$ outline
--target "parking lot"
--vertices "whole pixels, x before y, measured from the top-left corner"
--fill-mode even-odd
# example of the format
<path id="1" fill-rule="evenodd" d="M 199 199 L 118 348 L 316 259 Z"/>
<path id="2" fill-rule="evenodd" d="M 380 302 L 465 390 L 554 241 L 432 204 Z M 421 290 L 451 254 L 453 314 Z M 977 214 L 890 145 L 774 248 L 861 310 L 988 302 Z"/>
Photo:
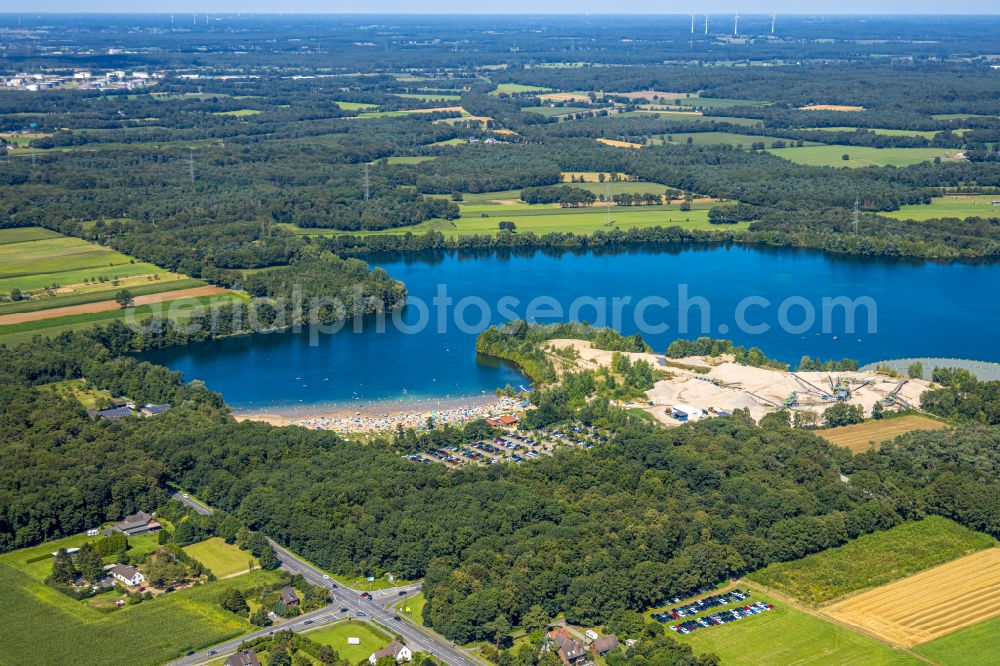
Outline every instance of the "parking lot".
<path id="1" fill-rule="evenodd" d="M 673 631 L 679 634 L 687 634 L 697 630 L 729 623 L 772 610 L 774 606 L 763 601 L 739 605 L 750 598 L 749 592 L 737 589 L 725 593 L 711 595 L 685 605 L 675 607 L 663 612 L 653 614 L 652 618 L 668 626 Z M 736 604 L 735 607 L 722 609 L 717 612 L 706 615 L 711 609 L 724 607 Z"/>
<path id="2" fill-rule="evenodd" d="M 459 446 L 430 450 L 403 456 L 412 462 L 426 464 L 437 462 L 453 467 L 472 465 L 491 465 L 500 462 L 522 463 L 529 460 L 551 456 L 561 448 L 590 448 L 596 444 L 608 441 L 610 434 L 578 422 L 533 431 L 504 434 L 487 441 L 475 441 Z"/>

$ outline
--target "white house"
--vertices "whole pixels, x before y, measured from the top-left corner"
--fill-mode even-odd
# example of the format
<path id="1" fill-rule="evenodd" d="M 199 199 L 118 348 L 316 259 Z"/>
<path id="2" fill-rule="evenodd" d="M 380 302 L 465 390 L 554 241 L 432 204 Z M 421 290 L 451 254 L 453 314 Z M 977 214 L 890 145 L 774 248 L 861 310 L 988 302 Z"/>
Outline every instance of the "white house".
<path id="1" fill-rule="evenodd" d="M 412 659 L 412 653 L 410 649 L 398 641 L 394 640 L 386 647 L 372 654 L 369 659 L 369 663 L 374 666 L 378 660 L 384 657 L 392 657 L 396 660 L 397 664 L 408 662 Z"/>
<path id="2" fill-rule="evenodd" d="M 136 568 L 129 565 L 115 564 L 109 571 L 110 575 L 116 579 L 130 586 L 137 586 L 144 582 L 145 578 Z"/>

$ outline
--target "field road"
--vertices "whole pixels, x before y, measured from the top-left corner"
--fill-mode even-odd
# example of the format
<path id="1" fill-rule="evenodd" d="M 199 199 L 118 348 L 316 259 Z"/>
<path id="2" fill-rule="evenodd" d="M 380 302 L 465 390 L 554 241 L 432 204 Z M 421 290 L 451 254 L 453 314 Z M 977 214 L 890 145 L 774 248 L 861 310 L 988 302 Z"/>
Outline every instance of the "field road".
<path id="1" fill-rule="evenodd" d="M 68 316 L 116 310 L 121 308 L 115 300 L 104 300 L 95 302 L 36 311 L 0 315 L 0 325 L 8 325 Z M 133 306 L 141 306 L 187 298 L 224 294 L 232 291 L 220 287 L 208 285 L 189 289 L 168 291 L 155 294 L 144 295 L 135 297 Z"/>
<path id="2" fill-rule="evenodd" d="M 444 638 L 402 616 L 398 616 L 391 610 L 393 603 L 419 592 L 422 586 L 418 583 L 398 586 L 371 592 L 372 600 L 362 597 L 360 592 L 338 584 L 320 570 L 270 539 L 270 544 L 281 562 L 281 568 L 303 576 L 309 583 L 328 589 L 332 599 L 332 603 L 323 608 L 300 616 L 278 626 L 261 629 L 171 662 L 170 666 L 197 666 L 235 652 L 240 643 L 284 629 L 300 631 L 311 629 L 347 619 L 380 624 L 390 632 L 402 636 L 413 651 L 422 651 L 451 666 L 484 666 L 482 662 L 471 656 L 466 650 L 455 646 Z M 171 496 L 203 515 L 211 515 L 213 509 L 177 490 Z"/>

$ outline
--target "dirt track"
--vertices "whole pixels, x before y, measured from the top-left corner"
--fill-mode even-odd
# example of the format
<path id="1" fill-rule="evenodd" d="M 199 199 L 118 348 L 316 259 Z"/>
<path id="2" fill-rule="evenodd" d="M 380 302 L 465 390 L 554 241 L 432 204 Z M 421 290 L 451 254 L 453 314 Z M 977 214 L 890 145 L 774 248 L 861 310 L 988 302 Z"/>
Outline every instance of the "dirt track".
<path id="1" fill-rule="evenodd" d="M 990 548 L 860 594 L 826 607 L 822 612 L 837 620 L 862 628 L 900 646 L 911 647 L 1000 615 L 1000 548 Z"/>
<path id="2" fill-rule="evenodd" d="M 0 325 L 8 325 L 68 316 L 101 312 L 119 309 L 119 305 L 112 299 L 90 303 L 38 311 L 0 315 Z M 204 286 L 190 289 L 169 291 L 136 297 L 134 305 L 139 306 L 201 296 L 206 296 L 230 293 L 227 289 L 215 286 Z"/>

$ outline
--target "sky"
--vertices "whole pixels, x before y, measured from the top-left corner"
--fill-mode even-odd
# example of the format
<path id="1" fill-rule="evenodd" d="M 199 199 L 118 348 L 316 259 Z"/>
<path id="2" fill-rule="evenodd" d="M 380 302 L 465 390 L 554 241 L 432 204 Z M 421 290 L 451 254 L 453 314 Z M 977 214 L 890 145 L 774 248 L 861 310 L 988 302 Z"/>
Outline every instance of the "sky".
<path id="1" fill-rule="evenodd" d="M 499 4 L 474 0 L 367 0 L 363 3 L 325 0 L 160 0 L 138 3 L 133 0 L 35 0 L 16 7 L 5 0 L 0 3 L 0 13 L 73 12 L 144 12 L 167 13 L 175 12 L 266 13 L 402 13 L 413 14 L 436 13 L 531 13 L 634 13 L 673 14 L 708 13 L 781 14 L 997 14 L 1000 4 L 997 0 L 952 0 L 944 4 L 938 0 L 689 0 L 681 3 L 674 0 L 631 0 L 627 3 L 596 0 L 507 0 Z"/>

